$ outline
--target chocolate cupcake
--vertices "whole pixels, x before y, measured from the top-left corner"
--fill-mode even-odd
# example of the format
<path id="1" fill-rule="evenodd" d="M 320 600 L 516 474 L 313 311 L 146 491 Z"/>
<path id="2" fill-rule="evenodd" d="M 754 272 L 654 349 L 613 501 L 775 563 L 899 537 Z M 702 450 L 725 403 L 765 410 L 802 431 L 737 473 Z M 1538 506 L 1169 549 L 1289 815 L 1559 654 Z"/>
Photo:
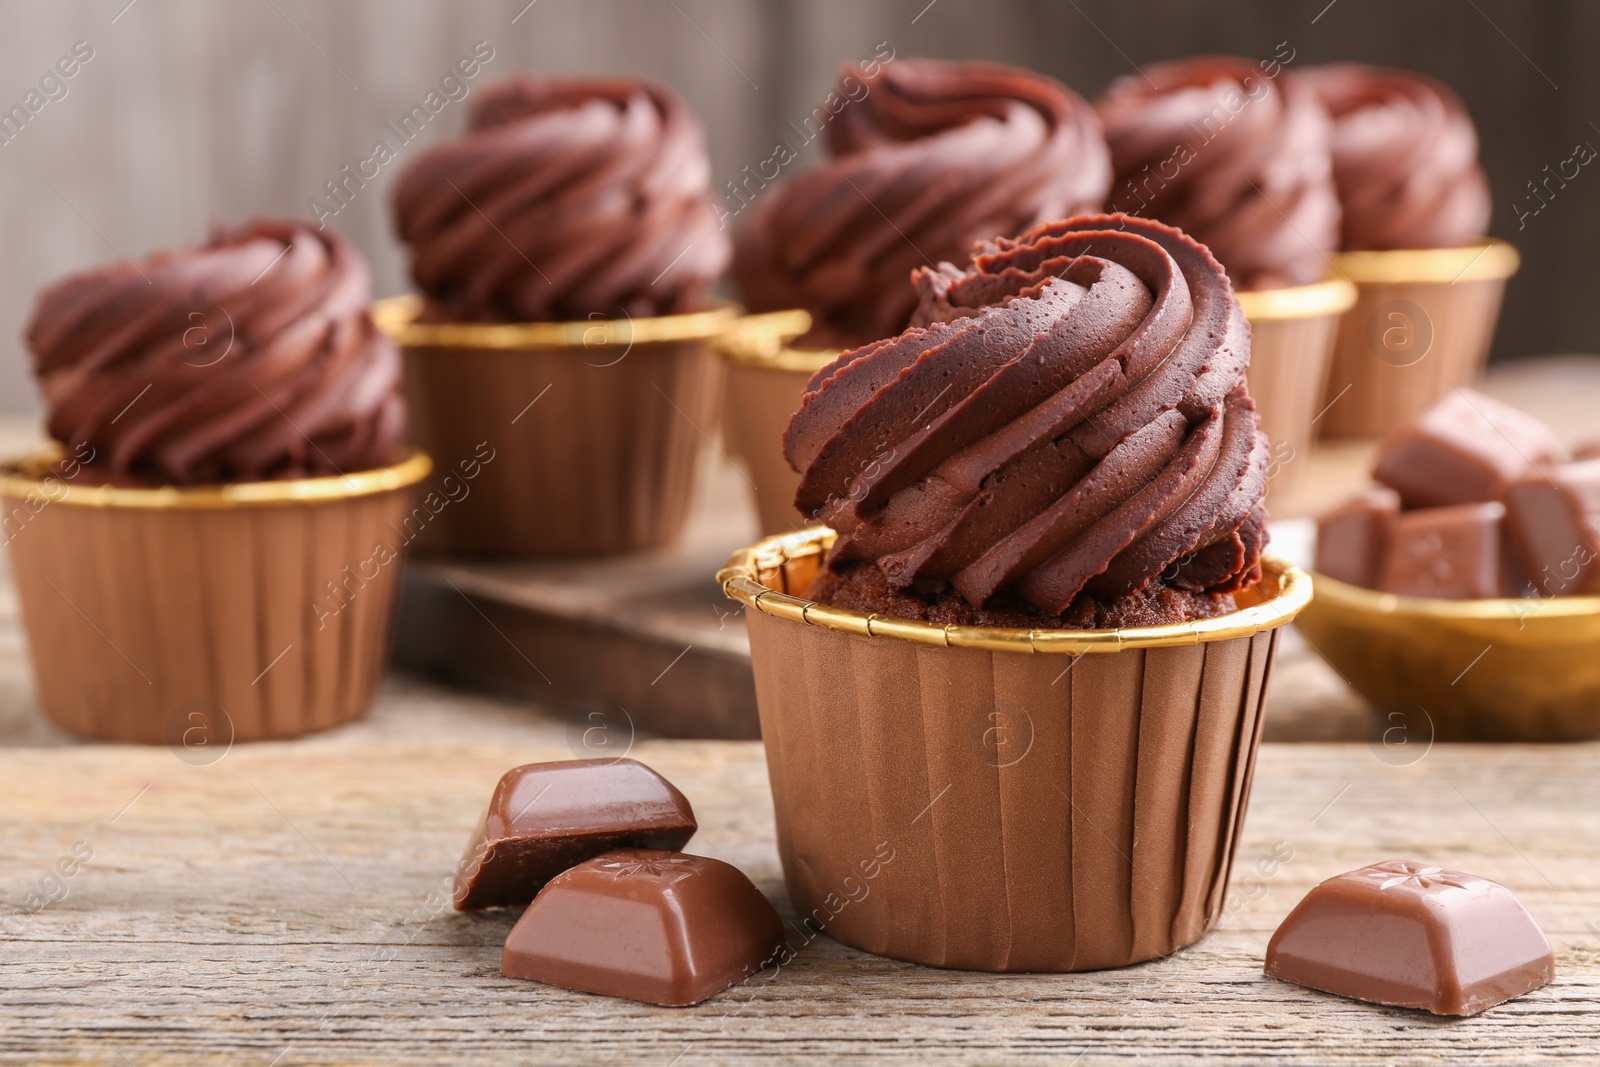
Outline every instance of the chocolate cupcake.
<path id="1" fill-rule="evenodd" d="M 1354 291 L 1343 279 L 1326 280 L 1338 240 L 1339 206 L 1332 174 L 1329 116 L 1309 83 L 1280 64 L 1225 57 L 1196 57 L 1147 67 L 1141 75 L 1119 78 L 1097 103 L 1111 149 L 1116 176 L 1109 202 L 1112 210 L 1164 221 L 1205 244 L 1228 270 L 1256 339 L 1249 386 L 1260 407 L 1280 487 L 1301 469 L 1293 460 L 1309 451 L 1339 316 L 1354 300 Z"/>
<path id="2" fill-rule="evenodd" d="M 68 278 L 41 293 L 26 333 L 58 452 L 7 465 L 0 489 L 41 705 L 57 723 L 90 736 L 151 742 L 286 736 L 343 722 L 366 709 L 381 665 L 402 543 L 393 530 L 406 517 L 411 486 L 430 469 L 426 456 L 402 454 L 405 406 L 399 391 L 399 355 L 369 318 L 370 281 L 362 258 L 336 234 L 291 221 L 259 221 L 235 230 L 218 230 L 203 247 L 117 263 Z"/>
<path id="3" fill-rule="evenodd" d="M 796 484 L 781 453 L 779 438 L 810 374 L 846 349 L 896 334 L 908 324 L 918 297 L 906 282 L 912 270 L 946 261 L 965 263 L 975 241 L 1015 235 L 1040 222 L 1100 208 L 1110 179 L 1109 158 L 1094 110 L 1064 86 L 1028 71 L 982 63 L 892 59 L 845 67 L 837 94 L 838 109 L 825 128 L 830 160 L 771 189 L 757 190 L 737 243 L 733 276 L 756 320 L 726 339 L 730 364 L 724 430 L 732 451 L 752 481 L 764 530 L 774 533 L 794 524 L 789 504 Z"/>
<path id="4" fill-rule="evenodd" d="M 708 199 L 709 170 L 700 123 L 682 100 L 667 87 L 631 78 L 521 78 L 480 92 L 465 135 L 420 154 L 401 175 L 394 201 L 396 229 L 412 252 L 411 274 L 424 297 L 382 306 L 377 317 L 403 347 L 417 441 L 449 466 L 485 454 L 469 493 L 442 515 L 424 544 L 466 553 L 509 556 L 603 553 L 648 547 L 673 538 L 684 523 L 703 427 L 714 421 L 721 369 L 703 342 L 724 329 L 733 312 L 711 305 L 707 294 L 730 254 Z"/>
<path id="5" fill-rule="evenodd" d="M 926 964 L 992 970 L 1088 970 L 1162 956 L 1197 940 L 1217 917 L 1248 785 L 1276 631 L 1309 599 L 1309 579 L 1263 554 L 1266 448 L 1244 380 L 1251 337 L 1224 271 L 1206 249 L 1170 227 L 1122 215 L 1056 221 L 979 248 L 969 267 L 918 271 L 914 324 L 898 336 L 849 353 L 816 374 L 785 439 L 790 460 L 803 470 L 797 506 L 835 526 L 775 537 L 738 555 L 720 575 L 726 594 L 745 603 L 786 878 L 796 910 L 848 944 Z M 864 901 L 839 908 L 835 886 L 861 877 L 860 860 L 876 859 L 883 880 Z"/>
<path id="6" fill-rule="evenodd" d="M 1519 263 L 1510 245 L 1485 239 L 1491 210 L 1487 178 L 1479 162 L 1476 130 L 1459 97 L 1447 86 L 1417 73 L 1353 64 L 1312 67 L 1305 76 L 1333 116 L 1333 170 L 1343 211 L 1339 270 L 1357 284 L 1361 298 L 1341 321 L 1328 396 L 1349 387 L 1341 402 L 1329 409 L 1323 432 L 1336 436 L 1382 436 L 1413 419 L 1454 388 L 1473 384 L 1481 372 L 1496 322 L 1505 283 Z"/>

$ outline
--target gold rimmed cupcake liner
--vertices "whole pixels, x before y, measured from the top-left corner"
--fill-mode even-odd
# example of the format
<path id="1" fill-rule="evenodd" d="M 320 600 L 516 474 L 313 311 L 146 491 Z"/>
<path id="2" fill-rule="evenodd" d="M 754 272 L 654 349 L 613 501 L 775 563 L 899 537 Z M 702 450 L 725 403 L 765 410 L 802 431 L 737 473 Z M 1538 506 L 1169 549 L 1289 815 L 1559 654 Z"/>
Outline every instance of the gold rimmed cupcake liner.
<path id="1" fill-rule="evenodd" d="M 1247 375 L 1248 387 L 1260 413 L 1261 425 L 1271 444 L 1271 489 L 1286 490 L 1304 468 L 1315 436 L 1315 421 L 1321 408 L 1340 316 L 1357 301 L 1356 288 L 1346 280 L 1336 277 L 1311 285 L 1235 293 L 1252 330 L 1252 357 Z"/>
<path id="2" fill-rule="evenodd" d="M 707 340 L 721 335 L 740 314 L 738 306 L 726 303 L 698 312 L 642 318 L 605 319 L 599 317 L 567 322 L 511 323 L 429 323 L 415 321 L 425 305 L 421 297 L 413 294 L 376 301 L 372 308 L 373 322 L 399 345 L 436 348 L 495 348 L 519 350 L 537 348 L 580 349 L 591 351 L 609 346 Z"/>
<path id="3" fill-rule="evenodd" d="M 416 484 L 431 472 L 433 464 L 426 453 L 414 450 L 393 466 L 338 475 L 217 485 L 146 487 L 78 483 L 57 473 L 66 453 L 57 445 L 41 453 L 0 466 L 0 495 L 23 500 L 41 499 L 70 506 L 91 507 L 185 510 L 287 505 L 339 500 L 390 492 Z"/>
<path id="4" fill-rule="evenodd" d="M 1181 626 L 1078 632 L 942 626 L 833 609 L 797 597 L 815 576 L 833 534 L 813 529 L 766 540 L 737 554 L 718 576 L 727 594 L 745 605 L 782 860 L 791 900 L 806 927 L 868 951 L 930 965 L 997 971 L 1067 971 L 1116 967 L 1172 953 L 1203 936 L 1220 914 L 1231 859 L 1245 811 L 1276 635 L 1310 597 L 1310 578 L 1275 559 L 1234 615 Z"/>
<path id="5" fill-rule="evenodd" d="M 0 468 L 0 499 L 40 706 L 48 718 L 76 734 L 119 741 L 169 744 L 184 758 L 220 755 L 231 741 L 283 738 L 326 729 L 360 716 L 367 709 L 381 672 L 414 488 L 432 469 L 426 456 L 415 452 L 390 467 L 338 476 L 222 486 L 150 489 L 81 485 L 50 472 L 59 454 L 32 457 Z"/>
<path id="6" fill-rule="evenodd" d="M 1290 621 L 1311 599 L 1311 578 L 1305 571 L 1272 557 L 1263 558 L 1263 578 L 1254 586 L 1235 595 L 1241 609 L 1223 616 L 1161 626 L 1098 630 L 1041 630 L 937 624 L 863 613 L 806 600 L 801 596 L 818 574 L 836 535 L 824 527 L 813 528 L 768 538 L 735 554 L 716 577 L 726 596 L 769 615 L 858 636 L 891 637 L 920 645 L 1025 653 L 1083 654 L 1147 648 L 1188 646 L 1252 636 Z"/>
<path id="7" fill-rule="evenodd" d="M 1453 388 L 1473 385 L 1483 373 L 1506 285 L 1521 263 L 1515 248 L 1502 240 L 1491 239 L 1458 248 L 1347 252 L 1333 257 L 1336 272 L 1356 285 L 1359 298 L 1340 320 L 1319 430 L 1326 437 L 1383 437 L 1406 425 Z"/>
<path id="8" fill-rule="evenodd" d="M 1365 589 L 1318 575 L 1316 598 L 1297 622 L 1301 631 L 1324 658 L 1373 704 L 1380 719 L 1400 711 L 1409 733 L 1427 729 L 1429 739 L 1542 742 L 1590 739 L 1600 735 L 1600 596 L 1466 600 L 1407 597 Z"/>
<path id="9" fill-rule="evenodd" d="M 715 426 L 723 367 L 709 343 L 738 318 L 739 308 L 727 304 L 703 312 L 650 318 L 526 324 L 416 323 L 422 300 L 404 296 L 376 303 L 373 320 L 403 348 L 412 440 L 439 460 L 442 484 L 453 477 L 452 503 L 419 543 L 424 549 L 498 558 L 597 555 L 648 549 L 676 538 L 687 518 L 698 458 Z"/>
<path id="10" fill-rule="evenodd" d="M 784 458 L 782 440 L 787 423 L 798 408 L 809 378 L 840 355 L 840 350 L 797 347 L 791 343 L 811 329 L 811 316 L 802 309 L 749 315 L 733 324 L 714 344 L 727 363 L 722 425 L 730 456 L 746 470 L 763 533 L 773 534 L 798 528 L 805 522 L 793 504 L 800 477 Z"/>

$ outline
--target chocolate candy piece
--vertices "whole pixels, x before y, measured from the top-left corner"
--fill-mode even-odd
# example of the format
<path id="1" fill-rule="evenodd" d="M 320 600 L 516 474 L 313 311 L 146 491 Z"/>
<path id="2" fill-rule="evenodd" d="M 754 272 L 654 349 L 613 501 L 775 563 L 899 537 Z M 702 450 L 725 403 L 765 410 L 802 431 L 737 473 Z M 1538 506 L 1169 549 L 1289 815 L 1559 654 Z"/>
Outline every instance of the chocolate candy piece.
<path id="1" fill-rule="evenodd" d="M 521 766 L 502 776 L 456 873 L 454 903 L 458 910 L 527 903 L 557 874 L 589 858 L 621 847 L 682 848 L 698 828 L 689 802 L 677 789 L 649 767 L 628 758 L 554 762 Z"/>
<path id="2" fill-rule="evenodd" d="M 1513 547 L 1534 586 L 1535 594 L 1542 597 L 1600 593 L 1600 497 L 1600 458 L 1561 465 L 1523 478 L 1506 490 L 1507 525 Z"/>
<path id="3" fill-rule="evenodd" d="M 1421 510 L 1401 514 L 1395 524 L 1392 542 L 1379 587 L 1384 591 L 1409 596 L 1461 599 L 1510 596 L 1512 581 L 1502 549 L 1502 522 L 1506 509 L 1498 502 Z"/>
<path id="4" fill-rule="evenodd" d="M 1458 389 L 1434 405 L 1411 427 L 1392 439 L 1383 449 L 1373 474 L 1376 480 L 1398 491 L 1406 508 L 1423 508 L 1500 500 L 1507 486 L 1539 465 L 1558 461 L 1563 455 L 1560 443 L 1545 425 L 1522 412 L 1478 393 Z"/>
<path id="5" fill-rule="evenodd" d="M 1377 588 L 1382 578 L 1400 508 L 1400 498 L 1394 490 L 1386 487 L 1374 487 L 1323 516 L 1318 523 L 1315 569 L 1318 574 L 1367 588 Z"/>
<path id="6" fill-rule="evenodd" d="M 1485 878 L 1408 861 L 1388 861 L 1336 876 L 1314 887 L 1277 929 L 1268 946 L 1264 972 L 1271 977 L 1360 1000 L 1401 1007 L 1421 1008 L 1440 1015 L 1472 1015 L 1551 982 L 1555 970 L 1552 949 L 1545 935 L 1509 889 Z"/>
<path id="7" fill-rule="evenodd" d="M 555 877 L 539 894 L 511 931 L 504 948 L 502 974 L 574 989 L 667 1006 L 684 1006 L 700 1002 L 775 960 L 784 940 L 781 922 L 774 908 L 740 870 L 719 860 L 658 850 L 625 849 L 590 859 Z"/>

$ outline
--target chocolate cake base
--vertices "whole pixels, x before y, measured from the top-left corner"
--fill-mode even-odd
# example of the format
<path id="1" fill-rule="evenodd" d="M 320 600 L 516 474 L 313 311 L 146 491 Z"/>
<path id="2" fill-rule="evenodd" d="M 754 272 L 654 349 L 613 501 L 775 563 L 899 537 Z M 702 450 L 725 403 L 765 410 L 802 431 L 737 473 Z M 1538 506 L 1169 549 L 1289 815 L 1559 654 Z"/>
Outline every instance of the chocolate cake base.
<path id="1" fill-rule="evenodd" d="M 806 593 L 807 598 L 833 607 L 938 624 L 1037 629 L 1113 629 L 1174 624 L 1223 615 L 1238 610 L 1233 595 L 1226 593 L 1194 593 L 1168 587 L 1158 580 L 1137 594 L 1106 602 L 1082 593 L 1060 616 L 1042 613 L 1020 600 L 997 598 L 984 608 L 975 608 L 951 586 L 928 590 L 899 590 L 891 587 L 880 569 L 870 561 L 846 562 L 839 570 L 824 567 Z"/>

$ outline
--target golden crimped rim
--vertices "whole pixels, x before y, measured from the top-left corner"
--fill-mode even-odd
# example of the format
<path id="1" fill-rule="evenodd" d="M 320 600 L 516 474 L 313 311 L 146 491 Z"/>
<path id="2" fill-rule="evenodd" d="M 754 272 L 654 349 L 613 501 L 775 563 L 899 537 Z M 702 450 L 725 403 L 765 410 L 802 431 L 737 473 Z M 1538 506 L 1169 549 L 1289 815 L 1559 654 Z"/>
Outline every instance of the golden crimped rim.
<path id="1" fill-rule="evenodd" d="M 791 346 L 790 342 L 808 332 L 813 319 L 805 309 L 788 310 L 743 316 L 713 342 L 715 347 L 732 363 L 759 368 L 813 374 L 838 358 L 842 350 Z"/>
<path id="2" fill-rule="evenodd" d="M 1264 290 L 1236 291 L 1235 295 L 1247 320 L 1253 322 L 1298 319 L 1338 315 L 1354 305 L 1358 297 L 1358 291 L 1352 283 L 1342 278 L 1332 278 L 1315 284 Z"/>
<path id="3" fill-rule="evenodd" d="M 194 510 L 324 503 L 391 492 L 417 484 L 433 470 L 433 463 L 425 453 L 411 448 L 403 459 L 389 466 L 340 475 L 188 487 L 180 486 L 145 488 L 104 485 L 78 485 L 49 469 L 61 462 L 65 453 L 58 447 L 0 465 L 0 497 L 22 500 L 43 499 L 54 504 L 85 507 L 161 510 Z"/>
<path id="4" fill-rule="evenodd" d="M 708 340 L 723 334 L 742 312 L 736 304 L 724 303 L 704 311 L 677 315 L 609 320 L 603 319 L 542 323 L 419 323 L 414 321 L 424 305 L 421 297 L 415 294 L 378 300 L 370 308 L 374 323 L 397 344 L 408 348 L 483 349 L 572 348 L 591 349 L 621 345 Z"/>
<path id="5" fill-rule="evenodd" d="M 1457 599 L 1405 596 L 1363 588 L 1318 573 L 1314 577 L 1318 598 L 1353 611 L 1401 617 L 1454 620 L 1522 622 L 1532 616 L 1562 618 L 1600 615 L 1600 596 L 1586 595 L 1552 597 Z"/>
<path id="6" fill-rule="evenodd" d="M 893 638 L 931 646 L 978 648 L 995 651 L 1074 654 L 1193 645 L 1248 637 L 1290 622 L 1312 598 L 1312 578 L 1307 572 L 1275 557 L 1262 557 L 1263 577 L 1256 587 L 1265 597 L 1261 602 L 1223 616 L 1170 625 L 1100 630 L 1031 630 L 1019 628 L 969 627 L 894 618 L 837 608 L 771 590 L 759 581 L 760 572 L 780 569 L 789 561 L 811 555 L 823 555 L 831 546 L 836 534 L 824 526 L 766 538 L 734 555 L 716 577 L 726 596 L 761 612 L 794 621 L 861 636 Z"/>
<path id="7" fill-rule="evenodd" d="M 1452 283 L 1460 281 L 1504 280 L 1514 275 L 1520 267 L 1520 256 L 1513 246 L 1502 240 L 1490 238 L 1463 247 L 1342 252 L 1333 257 L 1335 269 L 1344 278 L 1356 283 Z"/>

